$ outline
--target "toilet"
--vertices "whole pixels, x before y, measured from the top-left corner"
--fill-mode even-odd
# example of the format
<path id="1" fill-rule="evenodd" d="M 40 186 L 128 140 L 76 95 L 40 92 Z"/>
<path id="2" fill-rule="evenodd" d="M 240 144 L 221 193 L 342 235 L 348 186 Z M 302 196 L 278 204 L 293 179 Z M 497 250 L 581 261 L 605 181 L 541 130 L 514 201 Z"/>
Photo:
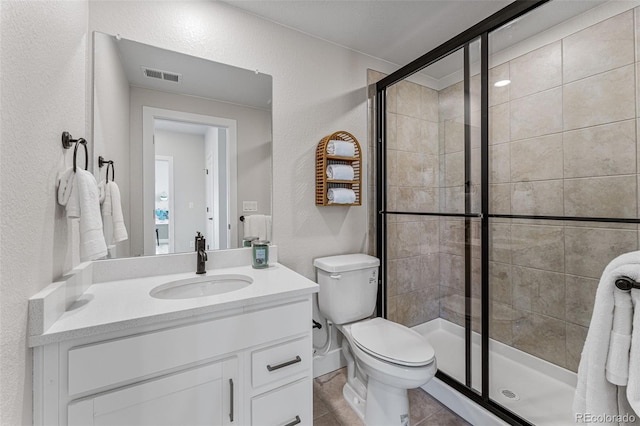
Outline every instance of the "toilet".
<path id="1" fill-rule="evenodd" d="M 379 317 L 371 318 L 376 306 L 379 259 L 363 254 L 350 254 L 314 259 L 320 289 L 318 297 L 319 309 L 322 315 L 335 325 L 342 335 L 342 353 L 347 361 L 348 380 L 343 389 L 345 399 L 367 426 L 380 425 L 409 425 L 409 407 L 407 390 L 422 386 L 432 379 L 437 369 L 434 349 L 425 338 L 418 333 L 404 326 Z"/>

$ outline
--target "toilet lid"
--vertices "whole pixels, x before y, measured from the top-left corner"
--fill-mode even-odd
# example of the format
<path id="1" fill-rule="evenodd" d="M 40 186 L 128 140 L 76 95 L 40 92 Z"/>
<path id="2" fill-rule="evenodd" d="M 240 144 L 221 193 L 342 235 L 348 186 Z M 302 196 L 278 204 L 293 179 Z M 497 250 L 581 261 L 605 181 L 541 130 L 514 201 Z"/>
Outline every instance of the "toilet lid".
<path id="1" fill-rule="evenodd" d="M 351 335 L 357 346 L 364 351 L 374 356 L 393 363 L 408 366 L 422 366 L 431 363 L 436 355 L 434 349 L 422 335 L 402 325 L 380 318 L 375 318 L 359 322 L 351 325 Z"/>

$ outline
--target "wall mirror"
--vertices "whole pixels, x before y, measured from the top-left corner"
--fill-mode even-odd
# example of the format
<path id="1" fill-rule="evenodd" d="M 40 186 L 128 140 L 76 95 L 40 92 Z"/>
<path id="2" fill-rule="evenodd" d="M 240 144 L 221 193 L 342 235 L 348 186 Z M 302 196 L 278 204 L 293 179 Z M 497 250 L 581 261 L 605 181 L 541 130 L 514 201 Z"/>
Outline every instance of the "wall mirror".
<path id="1" fill-rule="evenodd" d="M 120 189 L 124 219 L 130 239 L 116 243 L 112 242 L 109 219 L 105 217 L 105 234 L 112 258 L 193 251 L 196 231 L 205 235 L 209 250 L 241 247 L 245 224 L 240 218 L 255 215 L 270 226 L 272 181 L 272 78 L 268 75 L 144 44 L 116 36 L 94 32 L 93 133 L 94 173 L 98 181 L 106 179 L 106 167 L 98 167 L 97 156 L 113 161 L 116 183 Z"/>

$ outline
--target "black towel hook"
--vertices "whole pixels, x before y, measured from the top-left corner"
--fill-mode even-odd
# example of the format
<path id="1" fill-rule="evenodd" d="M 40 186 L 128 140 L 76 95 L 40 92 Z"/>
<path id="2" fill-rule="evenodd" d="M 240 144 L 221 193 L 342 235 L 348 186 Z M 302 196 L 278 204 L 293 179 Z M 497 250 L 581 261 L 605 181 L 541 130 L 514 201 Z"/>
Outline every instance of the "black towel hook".
<path id="1" fill-rule="evenodd" d="M 110 182 L 109 181 L 109 167 L 111 167 L 111 181 L 115 181 L 115 176 L 114 161 L 112 160 L 105 160 L 103 156 L 99 156 L 98 160 L 98 164 L 101 169 L 105 164 L 107 164 L 106 175 L 106 183 Z"/>
<path id="2" fill-rule="evenodd" d="M 625 276 L 622 276 L 617 279 L 616 278 L 615 284 L 618 289 L 625 291 L 629 291 L 633 289 L 640 289 L 640 283 L 637 282 L 630 278 Z"/>
<path id="3" fill-rule="evenodd" d="M 87 141 L 83 138 L 75 139 L 71 136 L 69 132 L 64 131 L 62 134 L 62 144 L 64 149 L 69 149 L 73 143 L 75 145 L 73 159 L 73 170 L 75 174 L 77 167 L 77 158 L 76 160 L 77 155 L 78 145 L 82 144 L 84 148 L 85 154 L 85 170 L 89 169 L 88 168 L 88 154 Z"/>

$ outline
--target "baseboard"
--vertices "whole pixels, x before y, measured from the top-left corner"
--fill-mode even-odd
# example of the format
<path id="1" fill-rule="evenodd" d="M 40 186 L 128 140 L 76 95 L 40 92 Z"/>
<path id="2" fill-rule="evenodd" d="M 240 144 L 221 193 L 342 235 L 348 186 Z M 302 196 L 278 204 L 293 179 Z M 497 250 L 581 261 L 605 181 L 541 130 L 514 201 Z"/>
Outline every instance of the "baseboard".
<path id="1" fill-rule="evenodd" d="M 313 356 L 313 374 L 315 378 L 339 369 L 346 366 L 346 360 L 342 357 L 340 348 L 335 348 L 337 349 L 330 350 L 326 355 L 322 356 Z"/>

